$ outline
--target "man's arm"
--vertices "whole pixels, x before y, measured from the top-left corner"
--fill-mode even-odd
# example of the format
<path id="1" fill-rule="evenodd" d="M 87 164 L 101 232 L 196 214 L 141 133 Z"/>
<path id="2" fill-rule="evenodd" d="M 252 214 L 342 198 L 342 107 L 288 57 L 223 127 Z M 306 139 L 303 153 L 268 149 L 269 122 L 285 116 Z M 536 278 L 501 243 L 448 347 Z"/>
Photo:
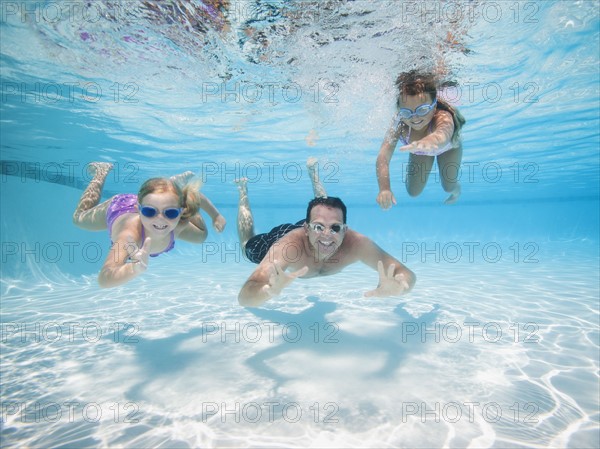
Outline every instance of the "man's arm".
<path id="1" fill-rule="evenodd" d="M 259 266 L 248 279 L 243 286 L 238 295 L 238 301 L 240 305 L 247 307 L 258 307 L 270 298 L 269 292 L 263 288 L 268 284 L 268 280 L 270 276 L 270 268 L 266 265 L 264 266 Z"/>
<path id="2" fill-rule="evenodd" d="M 367 293 L 367 296 L 392 296 L 407 293 L 413 288 L 416 282 L 416 275 L 404 265 L 377 245 L 369 238 L 356 232 L 353 250 L 359 260 L 379 272 L 380 277 L 378 287 L 374 290 Z M 380 262 L 382 266 L 379 266 Z"/>
<path id="3" fill-rule="evenodd" d="M 288 248 L 290 244 L 296 244 L 285 235 L 280 241 L 271 246 L 267 254 L 256 269 L 247 280 L 240 291 L 238 297 L 239 304 L 246 307 L 258 307 L 272 297 L 279 295 L 283 289 L 295 279 L 306 274 L 308 270 L 306 266 L 294 272 L 289 273 L 285 271 L 289 264 L 283 254 L 283 249 Z"/>

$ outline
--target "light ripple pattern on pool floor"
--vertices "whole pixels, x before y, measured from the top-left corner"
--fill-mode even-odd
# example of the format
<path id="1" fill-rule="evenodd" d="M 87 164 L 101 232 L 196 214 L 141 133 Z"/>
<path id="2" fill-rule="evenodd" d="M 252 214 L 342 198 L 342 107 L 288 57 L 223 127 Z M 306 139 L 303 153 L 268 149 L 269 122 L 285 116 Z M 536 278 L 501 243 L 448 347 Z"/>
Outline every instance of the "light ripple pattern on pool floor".
<path id="1" fill-rule="evenodd" d="M 378 275 L 366 267 L 353 266 L 336 276 L 296 281 L 282 295 L 256 310 L 237 306 L 237 293 L 252 264 L 209 265 L 175 255 L 155 261 L 152 272 L 126 286 L 101 291 L 92 278 L 45 280 L 37 285 L 2 280 L 2 438 L 4 447 L 100 446 L 105 447 L 266 447 L 596 447 L 598 442 L 598 257 L 588 246 L 568 243 L 571 250 L 566 254 L 562 243 L 544 245 L 537 264 L 516 264 L 508 259 L 493 263 L 423 263 L 410 266 L 420 275 L 416 289 L 405 298 L 369 299 L 361 295 L 376 285 Z"/>

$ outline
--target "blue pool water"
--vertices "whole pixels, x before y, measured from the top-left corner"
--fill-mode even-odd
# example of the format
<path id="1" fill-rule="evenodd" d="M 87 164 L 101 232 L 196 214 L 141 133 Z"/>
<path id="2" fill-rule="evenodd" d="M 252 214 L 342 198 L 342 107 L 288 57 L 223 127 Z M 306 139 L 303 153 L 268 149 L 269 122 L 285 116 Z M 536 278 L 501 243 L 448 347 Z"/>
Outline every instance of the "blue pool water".
<path id="1" fill-rule="evenodd" d="M 445 2 L 379 1 L 275 2 L 241 1 L 224 4 L 191 2 L 0 2 L 1 62 L 1 368 L 1 447 L 533 447 L 599 448 L 599 148 L 599 2 L 471 1 Z M 370 237 L 417 273 L 416 289 L 402 298 L 368 299 L 362 294 L 377 285 L 377 274 L 365 266 L 351 266 L 336 276 L 299 280 L 259 310 L 239 307 L 236 293 L 255 267 L 240 256 L 236 233 L 237 177 L 246 176 L 258 231 L 301 217 L 312 194 L 305 164 L 308 156 L 317 156 L 326 191 L 345 199 L 350 226 Z M 105 195 L 137 191 L 144 179 L 193 170 L 205 181 L 202 189 L 228 220 L 224 234 L 211 233 L 203 246 L 178 241 L 175 250 L 152 261 L 148 273 L 124 286 L 101 291 L 95 279 L 109 246 L 108 234 L 82 231 L 71 224 L 71 214 L 88 180 L 86 163 L 110 160 L 116 167 L 106 182 Z M 443 94 L 465 114 L 462 196 L 455 206 L 443 206 L 445 195 L 434 174 L 420 197 L 409 198 L 402 183 L 407 157 L 396 153 L 391 166 L 398 205 L 385 213 L 376 204 L 375 158 L 393 113 L 395 75 L 413 67 L 436 68 L 458 84 Z"/>

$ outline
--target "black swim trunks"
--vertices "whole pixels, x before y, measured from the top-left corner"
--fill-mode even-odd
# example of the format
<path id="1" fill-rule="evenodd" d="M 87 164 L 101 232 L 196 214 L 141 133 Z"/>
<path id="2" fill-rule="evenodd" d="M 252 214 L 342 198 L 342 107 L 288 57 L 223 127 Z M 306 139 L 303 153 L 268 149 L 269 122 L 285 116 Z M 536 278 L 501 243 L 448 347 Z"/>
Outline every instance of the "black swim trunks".
<path id="1" fill-rule="evenodd" d="M 246 257 L 253 263 L 259 264 L 266 255 L 270 247 L 277 241 L 289 232 L 303 226 L 306 220 L 303 219 L 294 224 L 289 223 L 280 225 L 272 229 L 270 232 L 256 235 L 250 239 L 248 241 L 245 248 Z"/>

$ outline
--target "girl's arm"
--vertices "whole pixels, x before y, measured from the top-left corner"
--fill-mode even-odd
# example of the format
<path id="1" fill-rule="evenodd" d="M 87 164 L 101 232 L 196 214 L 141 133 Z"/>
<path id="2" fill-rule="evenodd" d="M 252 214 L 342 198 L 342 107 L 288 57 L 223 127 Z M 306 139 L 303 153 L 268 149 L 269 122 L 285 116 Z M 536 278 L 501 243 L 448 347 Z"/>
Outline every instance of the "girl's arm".
<path id="1" fill-rule="evenodd" d="M 110 250 L 103 266 L 98 276 L 98 283 L 101 288 L 109 288 L 124 284 L 146 271 L 148 264 L 150 249 L 151 238 L 147 237 L 140 248 L 138 247 L 136 237 L 130 232 L 124 229 L 116 238 Z"/>
<path id="2" fill-rule="evenodd" d="M 207 197 L 201 193 L 199 193 L 200 197 L 200 208 L 207 212 L 211 218 L 213 222 L 213 226 L 218 232 L 222 232 L 225 228 L 226 222 L 225 218 L 221 215 L 217 209 Z"/>
<path id="3" fill-rule="evenodd" d="M 392 126 L 388 131 L 381 146 L 376 162 L 376 173 L 379 189 L 377 201 L 381 207 L 385 209 L 389 208 L 392 204 L 396 204 L 396 201 L 391 191 L 391 187 L 389 171 L 389 165 L 400 135 L 400 131 Z"/>
<path id="4" fill-rule="evenodd" d="M 180 221 L 177 227 L 177 237 L 193 243 L 200 243 L 204 242 L 208 234 L 205 222 L 199 212 L 188 219 Z M 225 227 L 226 222 L 224 217 L 219 212 L 217 209 L 207 197 L 201 193 L 199 193 L 200 201 L 199 207 L 209 214 L 213 222 L 213 226 L 218 232 L 222 232 Z"/>
<path id="5" fill-rule="evenodd" d="M 199 212 L 187 219 L 181 219 L 177 226 L 176 231 L 177 238 L 193 243 L 200 243 L 204 242 L 207 236 L 207 229 L 204 221 Z"/>
<path id="6" fill-rule="evenodd" d="M 423 138 L 408 144 L 399 148 L 402 151 L 425 153 L 429 152 L 434 153 L 440 148 L 442 148 L 450 142 L 454 133 L 454 124 L 452 116 L 449 112 L 440 109 L 433 118 L 433 126 L 432 132 Z"/>

